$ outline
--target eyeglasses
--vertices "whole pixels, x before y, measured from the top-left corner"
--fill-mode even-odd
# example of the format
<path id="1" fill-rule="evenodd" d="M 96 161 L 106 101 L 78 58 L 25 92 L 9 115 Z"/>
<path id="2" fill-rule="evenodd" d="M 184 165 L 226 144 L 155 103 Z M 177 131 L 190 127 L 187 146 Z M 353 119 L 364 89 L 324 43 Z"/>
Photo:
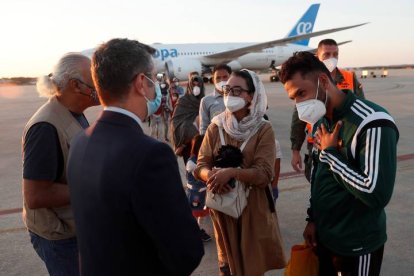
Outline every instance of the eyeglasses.
<path id="1" fill-rule="evenodd" d="M 81 80 L 77 78 L 74 78 L 74 80 L 75 80 L 87 87 L 91 90 L 91 93 L 96 93 L 96 89 L 92 86 L 89 85 Z"/>
<path id="2" fill-rule="evenodd" d="M 153 83 L 158 82 L 158 81 L 157 77 L 153 74 L 155 73 L 149 72 L 144 72 L 146 73 L 142 73 L 148 80 L 152 81 Z M 134 81 L 136 77 L 140 74 L 142 74 L 140 73 L 135 73 L 131 79 L 130 78 L 130 82 Z M 157 79 L 156 81 L 153 80 L 154 78 Z"/>
<path id="3" fill-rule="evenodd" d="M 229 85 L 225 85 L 221 87 L 224 95 L 226 96 L 230 94 L 230 93 L 234 96 L 240 96 L 243 91 L 245 92 L 249 92 L 250 91 L 239 86 L 231 87 Z"/>
<path id="4" fill-rule="evenodd" d="M 152 72 L 147 72 L 145 73 L 144 74 L 144 75 L 153 81 L 154 78 L 156 81 L 159 81 L 159 79 L 163 79 L 158 76 L 161 74 L 156 74 Z"/>
<path id="5" fill-rule="evenodd" d="M 155 85 L 159 85 L 159 81 L 157 80 L 155 81 L 152 79 L 151 78 L 152 73 L 148 73 L 151 75 L 149 76 L 146 75 L 148 74 L 144 74 L 145 77 L 155 86 Z"/>

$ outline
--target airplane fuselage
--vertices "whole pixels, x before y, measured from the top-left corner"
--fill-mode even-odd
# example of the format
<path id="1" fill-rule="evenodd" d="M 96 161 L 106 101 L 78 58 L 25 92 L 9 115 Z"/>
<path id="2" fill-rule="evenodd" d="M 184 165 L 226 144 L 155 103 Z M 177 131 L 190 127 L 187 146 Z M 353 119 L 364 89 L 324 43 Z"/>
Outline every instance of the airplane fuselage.
<path id="1" fill-rule="evenodd" d="M 279 46 L 265 49 L 261 51 L 257 52 L 248 53 L 230 61 L 225 59 L 208 58 L 208 55 L 240 48 L 256 44 L 257 43 L 208 43 L 186 44 L 163 44 L 157 43 L 150 45 L 157 50 L 153 56 L 157 72 L 162 72 L 166 71 L 166 63 L 176 64 L 174 72 L 177 77 L 181 79 L 185 79 L 190 71 L 203 71 L 208 67 L 221 63 L 227 63 L 234 70 L 238 70 L 243 68 L 247 68 L 253 70 L 263 70 L 268 69 L 271 65 L 278 66 L 288 59 L 294 52 L 301 51 L 310 50 L 311 48 L 307 46 L 292 44 L 287 44 L 284 46 Z"/>
<path id="2" fill-rule="evenodd" d="M 176 77 L 182 80 L 186 80 L 189 73 L 195 71 L 203 74 L 211 72 L 212 67 L 218 64 L 223 63 L 227 64 L 234 70 L 245 68 L 252 70 L 264 70 L 277 67 L 287 60 L 294 52 L 301 51 L 311 51 L 316 50 L 309 47 L 309 39 L 317 36 L 357 27 L 365 24 L 361 24 L 313 32 L 313 28 L 320 4 L 312 4 L 293 27 L 286 37 L 258 43 L 204 43 L 182 44 L 165 44 L 157 43 L 150 45 L 157 50 L 153 56 L 154 60 L 154 64 L 158 73 L 165 72 L 168 78 Z M 91 56 L 95 49 L 91 49 L 83 51 L 86 56 Z"/>

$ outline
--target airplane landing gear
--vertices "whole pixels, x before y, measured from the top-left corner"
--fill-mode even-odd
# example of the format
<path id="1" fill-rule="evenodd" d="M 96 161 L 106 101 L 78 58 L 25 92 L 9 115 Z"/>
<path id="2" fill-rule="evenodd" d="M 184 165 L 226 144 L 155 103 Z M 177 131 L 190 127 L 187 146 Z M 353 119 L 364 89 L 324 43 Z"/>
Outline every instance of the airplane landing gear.
<path id="1" fill-rule="evenodd" d="M 270 76 L 270 82 L 278 82 L 280 80 L 279 77 L 278 72 L 280 71 L 276 68 L 275 64 L 276 66 L 276 61 L 274 60 L 273 59 L 270 65 L 270 67 L 272 74 Z"/>
<path id="2" fill-rule="evenodd" d="M 279 80 L 279 76 L 276 74 L 272 74 L 270 77 L 270 82 L 278 82 Z"/>

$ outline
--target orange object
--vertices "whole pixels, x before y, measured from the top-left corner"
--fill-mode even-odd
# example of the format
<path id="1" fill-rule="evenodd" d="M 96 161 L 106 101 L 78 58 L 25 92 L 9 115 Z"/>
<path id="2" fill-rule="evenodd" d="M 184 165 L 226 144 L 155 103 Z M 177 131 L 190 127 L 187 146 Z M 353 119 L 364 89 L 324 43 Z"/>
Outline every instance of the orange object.
<path id="1" fill-rule="evenodd" d="M 306 124 L 307 134 L 307 142 L 313 144 L 314 141 L 312 135 L 312 125 L 308 123 Z"/>
<path id="2" fill-rule="evenodd" d="M 308 245 L 304 244 L 302 245 L 294 245 L 291 250 L 291 258 L 287 265 L 285 269 L 284 276 L 319 276 L 319 262 L 318 258 L 313 251 L 312 247 Z"/>
<path id="3" fill-rule="evenodd" d="M 344 78 L 344 79 L 341 83 L 337 83 L 337 87 L 342 90 L 349 90 L 354 91 L 353 74 L 352 72 L 344 70 L 339 70 L 343 76 Z"/>
<path id="4" fill-rule="evenodd" d="M 204 217 L 209 215 L 209 211 L 207 207 L 206 209 L 200 210 L 192 210 L 192 215 L 197 218 L 200 217 Z"/>

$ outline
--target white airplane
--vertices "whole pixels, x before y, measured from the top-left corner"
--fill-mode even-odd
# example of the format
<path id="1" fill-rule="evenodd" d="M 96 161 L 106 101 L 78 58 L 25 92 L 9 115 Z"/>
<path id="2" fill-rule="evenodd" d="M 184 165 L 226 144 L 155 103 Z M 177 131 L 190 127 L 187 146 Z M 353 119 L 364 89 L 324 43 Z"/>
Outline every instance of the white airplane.
<path id="1" fill-rule="evenodd" d="M 157 72 L 161 73 L 166 73 L 169 78 L 176 77 L 181 80 L 186 80 L 190 72 L 196 71 L 203 74 L 207 74 L 211 72 L 211 68 L 220 63 L 226 63 L 234 70 L 245 68 L 252 70 L 261 70 L 270 68 L 274 69 L 288 59 L 295 51 L 314 51 L 316 50 L 308 46 L 309 38 L 353 28 L 367 24 L 365 23 L 355 25 L 312 32 L 320 4 L 312 4 L 295 25 L 285 38 L 259 43 L 205 43 L 183 44 L 167 44 L 157 43 L 150 45 L 157 50 L 154 55 L 154 60 Z M 82 52 L 90 57 L 94 50 L 93 48 Z M 347 41 L 339 44 L 344 44 L 351 41 Z M 271 81 L 276 79 L 271 76 Z"/>

